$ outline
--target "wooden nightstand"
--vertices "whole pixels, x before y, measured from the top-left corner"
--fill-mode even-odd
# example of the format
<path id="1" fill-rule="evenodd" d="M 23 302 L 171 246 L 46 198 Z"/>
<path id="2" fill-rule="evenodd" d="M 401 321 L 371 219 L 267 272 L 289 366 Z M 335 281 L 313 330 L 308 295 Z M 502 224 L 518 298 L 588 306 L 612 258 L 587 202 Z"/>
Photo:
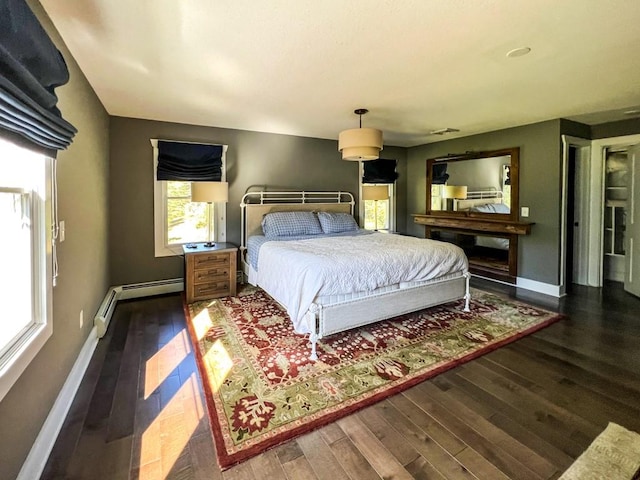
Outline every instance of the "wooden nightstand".
<path id="1" fill-rule="evenodd" d="M 188 248 L 183 244 L 183 249 L 185 256 L 185 287 L 187 304 L 195 301 L 236 295 L 236 283 L 237 247 L 229 243 L 217 243 L 212 247 L 206 247 L 202 244 L 196 244 L 196 248 Z"/>

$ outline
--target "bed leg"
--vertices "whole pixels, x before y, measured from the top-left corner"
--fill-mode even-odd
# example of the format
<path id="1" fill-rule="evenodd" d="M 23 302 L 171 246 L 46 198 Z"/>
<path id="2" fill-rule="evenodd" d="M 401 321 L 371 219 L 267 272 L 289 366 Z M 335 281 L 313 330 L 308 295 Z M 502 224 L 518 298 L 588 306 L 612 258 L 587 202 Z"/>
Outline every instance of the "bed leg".
<path id="1" fill-rule="evenodd" d="M 317 361 L 318 360 L 317 351 L 316 353 L 317 334 L 314 332 L 312 332 L 309 339 L 311 344 L 311 354 L 309 358 L 309 359 L 313 361 Z"/>
<path id="2" fill-rule="evenodd" d="M 471 274 L 467 271 L 464 276 L 465 276 L 466 282 L 466 292 L 464 296 L 465 302 L 464 312 L 470 312 L 470 300 L 471 296 L 470 291 L 470 280 Z"/>

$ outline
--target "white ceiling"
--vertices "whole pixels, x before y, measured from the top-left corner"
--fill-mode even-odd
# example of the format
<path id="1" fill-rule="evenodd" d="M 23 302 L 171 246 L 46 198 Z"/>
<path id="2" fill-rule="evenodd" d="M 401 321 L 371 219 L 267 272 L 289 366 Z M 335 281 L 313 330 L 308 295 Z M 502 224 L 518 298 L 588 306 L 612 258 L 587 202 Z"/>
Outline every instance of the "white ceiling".
<path id="1" fill-rule="evenodd" d="M 43 5 L 110 115 L 332 139 L 337 139 L 339 131 L 359 126 L 354 108 L 369 108 L 362 125 L 382 129 L 386 145 L 411 146 L 444 139 L 428 132 L 450 126 L 461 131 L 446 137 L 462 136 L 562 117 L 597 123 L 624 118 L 623 111 L 640 108 L 640 0 L 45 0 Z M 533 49 L 526 57 L 506 58 L 507 51 L 524 46 Z"/>

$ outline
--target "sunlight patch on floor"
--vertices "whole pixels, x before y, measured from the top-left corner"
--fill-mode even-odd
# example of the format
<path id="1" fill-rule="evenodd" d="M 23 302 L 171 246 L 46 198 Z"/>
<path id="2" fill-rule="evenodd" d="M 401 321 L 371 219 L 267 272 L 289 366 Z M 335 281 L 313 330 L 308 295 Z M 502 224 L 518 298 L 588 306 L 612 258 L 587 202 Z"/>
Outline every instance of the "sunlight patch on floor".
<path id="1" fill-rule="evenodd" d="M 215 342 L 202 358 L 209 374 L 209 380 L 213 393 L 217 392 L 233 367 L 233 361 L 226 349 L 219 339 L 215 341 Z"/>
<path id="2" fill-rule="evenodd" d="M 186 329 L 182 329 L 179 333 L 174 336 L 169 342 L 164 345 L 151 357 L 145 362 L 144 387 L 144 400 L 148 399 L 159 387 L 165 380 L 177 368 L 192 351 L 190 342 Z"/>
<path id="3" fill-rule="evenodd" d="M 194 434 L 200 423 L 205 413 L 200 391 L 198 378 L 195 372 L 186 379 L 160 412 L 155 416 L 150 424 L 141 435 L 140 445 L 139 474 L 139 480 L 148 480 L 158 478 L 159 469 L 163 472 L 160 478 L 166 478 L 172 471 L 178 460 L 184 453 L 190 439 Z"/>
<path id="4" fill-rule="evenodd" d="M 208 308 L 203 308 L 200 312 L 195 315 L 192 320 L 192 325 L 197 339 L 201 340 L 203 337 L 212 326 L 212 322 L 209 316 Z"/>

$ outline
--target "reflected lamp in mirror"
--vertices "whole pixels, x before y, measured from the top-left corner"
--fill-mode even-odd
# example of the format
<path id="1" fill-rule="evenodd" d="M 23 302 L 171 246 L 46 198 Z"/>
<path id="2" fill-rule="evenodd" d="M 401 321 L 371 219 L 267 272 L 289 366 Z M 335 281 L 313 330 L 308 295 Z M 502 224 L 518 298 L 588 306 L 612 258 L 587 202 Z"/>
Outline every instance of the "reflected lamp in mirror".
<path id="1" fill-rule="evenodd" d="M 374 201 L 375 230 L 378 231 L 378 200 L 385 200 L 389 199 L 389 189 L 387 185 L 377 186 L 372 185 L 368 186 L 362 186 L 362 200 L 365 201 L 367 200 Z"/>
<path id="2" fill-rule="evenodd" d="M 446 210 L 455 210 L 454 199 L 467 199 L 467 186 L 448 185 L 444 185 L 442 192 L 442 197 L 447 203 Z"/>
<path id="3" fill-rule="evenodd" d="M 211 247 L 216 246 L 212 238 L 211 203 L 228 202 L 228 182 L 191 182 L 191 202 L 196 202 L 207 203 L 207 211 L 209 220 L 208 223 L 208 233 L 207 238 L 208 240 L 205 244 L 206 247 Z"/>

